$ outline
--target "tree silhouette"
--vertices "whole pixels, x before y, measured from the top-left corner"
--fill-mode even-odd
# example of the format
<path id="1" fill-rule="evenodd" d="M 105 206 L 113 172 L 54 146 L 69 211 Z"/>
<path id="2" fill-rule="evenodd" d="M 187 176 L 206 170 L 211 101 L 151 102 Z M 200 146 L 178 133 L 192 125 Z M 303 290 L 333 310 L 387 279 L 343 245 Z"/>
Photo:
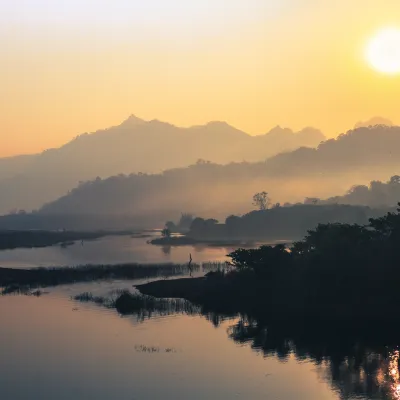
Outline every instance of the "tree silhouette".
<path id="1" fill-rule="evenodd" d="M 169 237 L 171 236 L 171 232 L 167 227 L 163 229 L 161 233 L 163 237 Z"/>
<path id="2" fill-rule="evenodd" d="M 271 201 L 269 197 L 267 192 L 263 191 L 263 192 L 256 193 L 253 197 L 253 205 L 259 208 L 259 210 L 264 210 L 268 209 L 271 203 Z"/>

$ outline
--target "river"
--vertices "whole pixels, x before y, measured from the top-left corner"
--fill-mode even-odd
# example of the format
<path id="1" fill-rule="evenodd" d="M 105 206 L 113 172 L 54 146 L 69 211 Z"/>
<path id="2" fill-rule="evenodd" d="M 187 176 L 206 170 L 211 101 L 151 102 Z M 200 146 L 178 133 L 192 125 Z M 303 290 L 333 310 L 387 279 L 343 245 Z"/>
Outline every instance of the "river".
<path id="1" fill-rule="evenodd" d="M 44 400 L 84 400 L 91 399 L 102 400 L 213 399 L 328 400 L 351 399 L 396 399 L 396 384 L 385 372 L 389 368 L 391 375 L 398 374 L 398 364 L 390 363 L 397 352 L 392 352 L 386 361 L 372 352 L 364 357 L 378 363 L 373 370 L 362 364 L 355 370 L 351 358 L 340 366 L 334 365 L 334 354 L 319 361 L 304 349 L 294 350 L 294 345 L 288 342 L 286 350 L 273 339 L 263 338 L 257 330 L 243 332 L 238 328 L 239 318 L 222 320 L 214 324 L 203 315 L 183 315 L 157 316 L 143 321 L 134 316 L 120 317 L 115 310 L 107 310 L 95 305 L 78 303 L 70 299 L 70 295 L 85 289 L 102 291 L 117 287 L 119 283 L 93 284 L 55 288 L 42 297 L 12 296 L 0 297 L 0 350 L 0 399 L 11 400 L 37 399 Z"/>
<path id="2" fill-rule="evenodd" d="M 373 335 L 372 340 L 350 335 L 347 326 L 339 327 L 341 334 L 322 332 L 302 326 L 270 326 L 260 320 L 247 320 L 245 316 L 226 316 L 198 311 L 158 314 L 153 312 L 144 319 L 142 314 L 121 317 L 116 310 L 90 303 L 77 302 L 73 297 L 86 291 L 96 296 L 107 296 L 119 289 L 132 289 L 139 281 L 118 281 L 114 280 L 61 286 L 44 289 L 47 293 L 39 297 L 20 295 L 0 296 L 0 398 L 6 400 L 72 400 L 156 400 L 160 399 L 189 400 L 267 399 L 272 400 L 400 400 L 399 350 L 397 336 L 388 341 L 387 336 Z M 64 248 L 57 246 L 40 249 L 6 251 L 0 253 L 1 266 L 27 267 L 97 263 L 154 262 L 185 262 L 190 251 L 195 261 L 224 260 L 230 248 L 197 248 L 188 247 L 172 248 L 169 252 L 146 243 L 147 238 L 109 237 Z M 378 326 L 380 332 L 385 335 L 391 332 Z"/>
<path id="3" fill-rule="evenodd" d="M 205 245 L 170 247 L 172 246 L 157 246 L 146 243 L 151 237 L 108 236 L 99 239 L 82 243 L 78 241 L 73 245 L 65 247 L 58 245 L 41 248 L 6 250 L 0 252 L 0 267 L 15 268 L 23 268 L 84 265 L 91 264 L 98 264 L 151 263 L 186 263 L 189 259 L 189 254 L 192 254 L 193 262 L 200 263 L 210 261 L 227 261 L 226 255 L 236 248 L 218 247 L 210 247 Z"/>

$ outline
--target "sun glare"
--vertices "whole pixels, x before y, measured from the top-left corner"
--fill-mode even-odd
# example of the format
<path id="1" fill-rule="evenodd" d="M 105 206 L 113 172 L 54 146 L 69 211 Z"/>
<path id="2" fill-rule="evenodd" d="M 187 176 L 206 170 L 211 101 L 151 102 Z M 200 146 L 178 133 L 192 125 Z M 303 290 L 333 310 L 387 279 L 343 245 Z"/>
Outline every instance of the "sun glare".
<path id="1" fill-rule="evenodd" d="M 381 31 L 372 38 L 369 43 L 366 50 L 366 56 L 368 61 L 372 68 L 382 73 L 391 74 L 400 74 L 400 29 L 394 28 L 386 28 Z"/>

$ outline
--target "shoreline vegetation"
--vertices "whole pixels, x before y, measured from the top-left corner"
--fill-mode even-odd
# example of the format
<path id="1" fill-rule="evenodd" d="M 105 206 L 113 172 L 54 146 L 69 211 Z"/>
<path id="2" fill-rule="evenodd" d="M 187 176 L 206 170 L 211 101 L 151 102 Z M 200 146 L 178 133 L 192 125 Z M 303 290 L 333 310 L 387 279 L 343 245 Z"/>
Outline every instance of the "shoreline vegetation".
<path id="1" fill-rule="evenodd" d="M 210 247 L 241 247 L 239 246 L 248 247 L 254 247 L 258 242 L 250 240 L 240 240 L 218 239 L 214 240 L 200 239 L 196 239 L 191 237 L 185 236 L 172 236 L 168 237 L 160 237 L 149 241 L 149 243 L 153 245 L 164 246 L 187 246 L 204 245 Z"/>
<path id="2" fill-rule="evenodd" d="M 0 250 L 11 250 L 19 248 L 40 248 L 58 245 L 65 247 L 75 244 L 76 241 L 88 241 L 98 239 L 107 236 L 123 236 L 130 235 L 133 237 L 137 237 L 138 233 L 134 231 L 59 231 L 37 230 L 0 230 Z"/>
<path id="3" fill-rule="evenodd" d="M 400 285 L 400 203 L 396 213 L 390 212 L 379 218 L 370 218 L 368 225 L 348 224 L 319 224 L 314 230 L 310 230 L 303 240 L 293 243 L 288 250 L 284 245 L 262 246 L 257 249 L 239 249 L 230 254 L 231 268 L 212 273 L 203 278 L 183 279 L 153 282 L 136 286 L 143 295 L 159 298 L 182 298 L 208 309 L 223 313 L 240 313 L 248 315 L 269 315 L 273 318 L 284 319 L 288 318 L 331 321 L 339 319 L 351 321 L 392 320 L 398 311 L 399 304 L 398 289 Z"/>
<path id="4" fill-rule="evenodd" d="M 209 262 L 211 263 L 194 264 L 174 264 L 130 264 L 108 265 L 90 265 L 74 267 L 41 268 L 25 269 L 0 268 L 0 294 L 23 293 L 42 288 L 81 282 L 88 282 L 117 279 L 130 280 L 156 278 L 167 278 L 177 276 L 189 275 L 190 272 L 195 273 L 217 270 L 223 267 L 222 263 Z"/>
<path id="5" fill-rule="evenodd" d="M 339 204 L 320 204 L 315 200 L 309 204 L 301 204 L 282 206 L 278 203 L 269 208 L 267 206 L 268 197 L 266 192 L 254 195 L 266 197 L 259 210 L 255 210 L 241 216 L 229 215 L 222 224 L 215 219 L 196 218 L 189 214 L 183 214 L 181 220 L 176 224 L 171 221 L 167 222 L 161 234 L 162 236 L 149 241 L 152 245 L 175 246 L 202 245 L 213 246 L 240 247 L 255 247 L 261 244 L 269 244 L 290 243 L 301 240 L 309 230 L 313 229 L 319 224 L 337 223 L 367 225 L 370 218 L 382 217 L 386 212 L 395 211 L 395 208 L 379 208 L 375 209 L 364 206 L 359 206 Z M 185 219 L 185 225 L 182 224 L 182 219 Z"/>

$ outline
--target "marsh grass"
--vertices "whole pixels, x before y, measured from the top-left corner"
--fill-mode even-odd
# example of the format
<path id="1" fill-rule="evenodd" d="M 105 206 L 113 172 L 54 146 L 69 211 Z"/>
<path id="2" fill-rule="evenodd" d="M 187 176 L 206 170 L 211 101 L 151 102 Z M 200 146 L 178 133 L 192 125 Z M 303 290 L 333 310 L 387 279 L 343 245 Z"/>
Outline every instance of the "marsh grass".
<path id="1" fill-rule="evenodd" d="M 135 349 L 137 352 L 146 353 L 177 353 L 177 350 L 173 348 L 161 348 L 157 346 L 136 345 L 135 345 Z"/>
<path id="2" fill-rule="evenodd" d="M 108 308 L 114 308 L 122 315 L 136 315 L 139 321 L 143 321 L 154 316 L 167 316 L 176 314 L 197 315 L 201 314 L 201 308 L 184 299 L 160 299 L 150 296 L 144 295 L 137 293 L 132 293 L 127 290 L 119 290 L 111 292 L 108 296 L 96 296 L 89 292 L 84 292 L 73 297 L 73 300 L 86 303 L 90 302 Z"/>
<path id="3" fill-rule="evenodd" d="M 163 278 L 166 279 L 170 277 L 188 275 L 190 271 L 187 263 L 183 264 L 175 264 L 171 263 L 165 264 L 143 264 L 133 263 L 131 264 L 103 265 L 88 265 L 73 267 L 57 267 L 26 269 L 20 269 L 0 268 L 0 285 L 3 289 L 1 293 L 4 295 L 29 290 L 35 288 L 57 286 L 57 285 L 105 280 L 129 280 Z M 198 273 L 212 269 L 222 268 L 225 263 L 207 263 L 203 264 L 191 264 L 192 271 Z"/>
<path id="4" fill-rule="evenodd" d="M 115 303 L 117 299 L 121 294 L 125 293 L 125 290 L 112 290 L 108 296 L 96 296 L 89 292 L 84 292 L 72 297 L 72 299 L 84 303 L 94 303 L 103 306 L 107 308 L 115 308 Z"/>
<path id="5" fill-rule="evenodd" d="M 24 286 L 13 285 L 2 288 L 0 288 L 0 295 L 9 295 L 13 294 L 18 295 L 23 295 L 39 297 L 45 294 L 48 294 L 48 292 L 43 291 L 39 289 L 33 290 L 28 286 Z"/>

